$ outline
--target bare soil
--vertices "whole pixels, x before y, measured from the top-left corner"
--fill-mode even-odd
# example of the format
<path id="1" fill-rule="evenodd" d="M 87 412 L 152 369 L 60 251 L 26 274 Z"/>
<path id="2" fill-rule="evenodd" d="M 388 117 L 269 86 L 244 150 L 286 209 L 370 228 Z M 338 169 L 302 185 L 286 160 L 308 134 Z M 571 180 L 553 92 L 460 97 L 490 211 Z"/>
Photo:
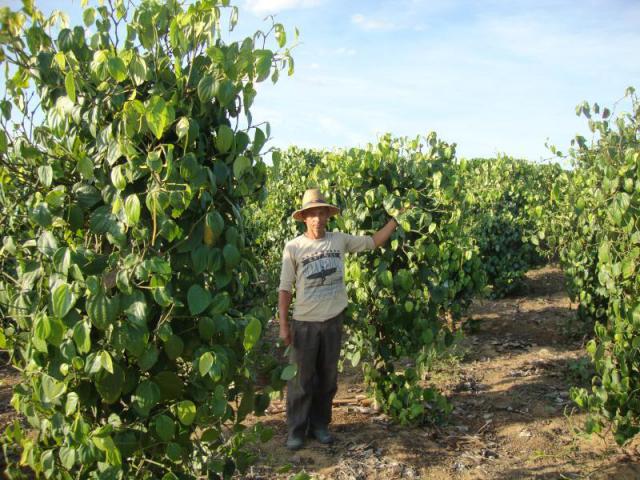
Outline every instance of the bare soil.
<path id="1" fill-rule="evenodd" d="M 572 385 L 588 386 L 589 367 L 584 356 L 584 337 L 580 337 L 574 309 L 565 293 L 562 273 L 557 267 L 550 266 L 528 272 L 525 290 L 520 295 L 500 300 L 477 300 L 470 310 L 466 325 L 471 328 L 457 347 L 461 356 L 442 361 L 429 380 L 446 392 L 455 409 L 446 426 L 402 427 L 372 409 L 365 397 L 362 379 L 357 369 L 345 368 L 334 404 L 332 428 L 338 439 L 334 445 L 324 446 L 310 439 L 300 451 L 290 452 L 284 447 L 286 432 L 283 402 L 274 402 L 261 421 L 274 429 L 272 441 L 258 447 L 259 462 L 241 478 L 250 479 L 285 479 L 304 471 L 313 478 L 345 480 L 388 479 L 617 479 L 640 479 L 640 439 L 622 449 L 616 446 L 610 434 L 590 438 L 579 431 L 586 416 L 574 411 L 568 392 Z"/>

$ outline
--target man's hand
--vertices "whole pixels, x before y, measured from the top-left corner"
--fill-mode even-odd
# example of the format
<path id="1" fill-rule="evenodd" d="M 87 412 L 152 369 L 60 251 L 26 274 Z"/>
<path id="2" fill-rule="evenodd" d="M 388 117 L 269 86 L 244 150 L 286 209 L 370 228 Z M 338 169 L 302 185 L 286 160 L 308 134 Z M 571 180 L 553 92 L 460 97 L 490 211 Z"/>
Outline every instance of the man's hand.
<path id="1" fill-rule="evenodd" d="M 284 321 L 286 322 L 280 324 L 279 335 L 279 337 L 282 341 L 285 346 L 289 346 L 291 343 L 291 334 L 288 322 Z"/>

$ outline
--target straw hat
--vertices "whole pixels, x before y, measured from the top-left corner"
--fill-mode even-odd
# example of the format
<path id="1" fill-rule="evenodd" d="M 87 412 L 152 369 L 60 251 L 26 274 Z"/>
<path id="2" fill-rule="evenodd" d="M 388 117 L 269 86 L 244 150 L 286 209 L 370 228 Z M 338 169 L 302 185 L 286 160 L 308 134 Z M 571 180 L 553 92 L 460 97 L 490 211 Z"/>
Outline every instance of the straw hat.
<path id="1" fill-rule="evenodd" d="M 309 209 L 317 207 L 324 207 L 330 210 L 330 216 L 336 215 L 340 212 L 339 208 L 327 202 L 319 189 L 313 188 L 305 191 L 302 201 L 302 208 L 295 211 L 292 215 L 296 221 L 303 221 L 303 212 Z"/>

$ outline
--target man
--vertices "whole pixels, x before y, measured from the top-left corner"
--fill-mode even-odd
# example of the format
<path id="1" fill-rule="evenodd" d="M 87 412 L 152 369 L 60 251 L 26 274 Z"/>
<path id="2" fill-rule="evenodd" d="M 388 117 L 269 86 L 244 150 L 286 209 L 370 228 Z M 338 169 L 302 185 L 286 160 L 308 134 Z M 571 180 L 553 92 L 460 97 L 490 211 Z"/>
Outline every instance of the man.
<path id="1" fill-rule="evenodd" d="M 337 365 L 340 353 L 343 312 L 347 305 L 347 296 L 344 281 L 344 254 L 377 248 L 387 241 L 399 224 L 393 218 L 372 236 L 354 236 L 338 232 L 325 232 L 329 217 L 339 214 L 339 209 L 327 202 L 318 189 L 309 189 L 304 194 L 301 208 L 293 213 L 293 219 L 306 223 L 305 233 L 286 243 L 283 251 L 282 268 L 279 289 L 279 307 L 280 337 L 285 345 L 291 345 L 291 360 L 297 367 L 297 375 L 287 383 L 287 419 L 288 429 L 287 448 L 294 450 L 302 448 L 306 432 L 324 444 L 333 443 L 333 438 L 327 429 L 331 419 L 332 401 L 337 390 Z M 287 318 L 293 296 L 294 284 L 296 299 L 291 321 Z"/>

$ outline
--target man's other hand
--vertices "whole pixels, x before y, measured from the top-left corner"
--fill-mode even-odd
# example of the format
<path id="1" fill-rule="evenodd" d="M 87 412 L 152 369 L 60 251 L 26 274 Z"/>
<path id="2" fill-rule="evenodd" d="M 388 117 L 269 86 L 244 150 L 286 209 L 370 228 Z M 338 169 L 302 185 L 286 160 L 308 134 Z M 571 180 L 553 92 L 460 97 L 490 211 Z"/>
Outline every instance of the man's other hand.
<path id="1" fill-rule="evenodd" d="M 285 346 L 289 346 L 291 343 L 291 334 L 288 322 L 280 324 L 279 335 L 279 337 L 284 345 Z"/>

